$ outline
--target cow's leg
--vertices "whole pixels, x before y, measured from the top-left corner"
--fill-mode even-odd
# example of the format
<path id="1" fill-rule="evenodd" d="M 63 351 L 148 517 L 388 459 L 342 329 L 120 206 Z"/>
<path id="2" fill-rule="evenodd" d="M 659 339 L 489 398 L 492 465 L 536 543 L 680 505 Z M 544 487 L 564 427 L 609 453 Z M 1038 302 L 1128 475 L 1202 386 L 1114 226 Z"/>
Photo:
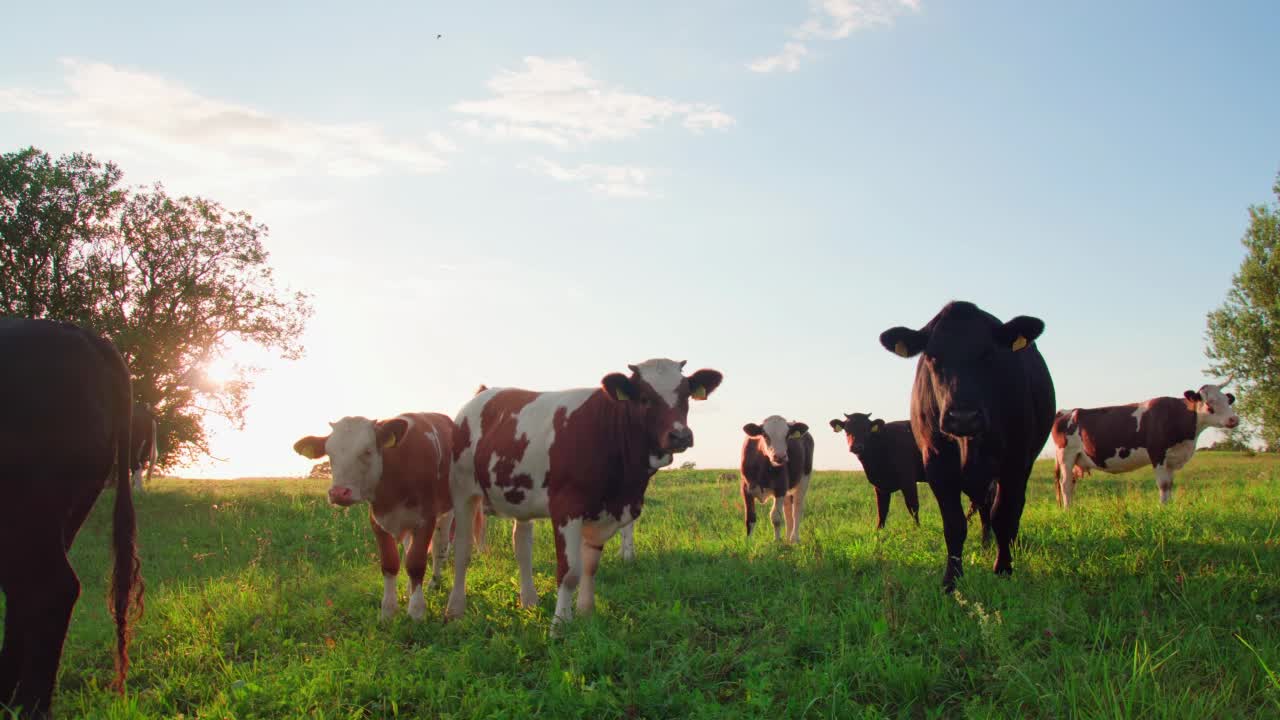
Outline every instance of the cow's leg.
<path id="1" fill-rule="evenodd" d="M 621 550 L 621 557 L 624 562 L 628 562 L 633 561 L 635 556 L 634 539 L 634 530 L 635 524 L 634 521 L 619 529 Z"/>
<path id="2" fill-rule="evenodd" d="M 136 492 L 141 492 L 144 490 L 143 483 L 143 470 L 141 466 L 133 472 L 131 478 L 133 490 Z"/>
<path id="3" fill-rule="evenodd" d="M 380 619 L 385 620 L 393 618 L 398 609 L 397 584 L 397 579 L 400 566 L 400 557 L 397 539 L 379 525 L 371 512 L 370 517 L 370 522 L 378 549 L 380 561 L 384 582 L 384 588 L 381 604 Z"/>
<path id="4" fill-rule="evenodd" d="M 533 541 L 533 530 L 534 526 L 532 520 L 516 520 L 513 525 L 513 546 L 518 565 L 519 581 L 520 585 L 519 596 L 520 607 L 528 609 L 537 606 L 538 597 L 533 579 L 532 563 Z"/>
<path id="5" fill-rule="evenodd" d="M 553 633 L 557 633 L 560 626 L 572 619 L 572 607 L 573 595 L 579 584 L 582 572 L 582 518 L 577 518 L 561 522 L 553 518 L 555 528 L 557 561 L 557 583 L 558 587 L 556 608 L 552 627 Z"/>
<path id="6" fill-rule="evenodd" d="M 473 531 L 473 543 L 474 547 L 477 552 L 484 552 L 486 545 L 486 534 L 487 519 L 484 513 L 484 502 L 476 503 L 474 512 Z"/>
<path id="7" fill-rule="evenodd" d="M 750 488 L 747 482 L 743 481 L 741 485 L 741 489 L 744 505 L 746 534 L 749 538 L 757 521 L 755 509 L 755 496 L 750 492 Z"/>
<path id="8" fill-rule="evenodd" d="M 891 497 L 891 490 L 875 487 L 876 500 L 877 506 L 877 522 L 876 529 L 879 530 L 884 528 L 889 510 Z"/>
<path id="9" fill-rule="evenodd" d="M 782 541 L 782 531 L 784 520 L 785 495 L 774 494 L 772 500 L 770 519 L 774 529 L 776 541 Z"/>
<path id="10" fill-rule="evenodd" d="M 997 575 L 1011 575 L 1013 571 L 1011 546 L 1016 540 L 1025 503 L 1025 490 L 1026 478 L 1030 473 L 1030 468 L 1024 468 L 1020 474 L 1016 471 L 1005 473 L 997 484 L 994 502 L 990 502 L 990 521 L 996 537 L 997 545 L 997 557 L 993 569 Z"/>
<path id="11" fill-rule="evenodd" d="M 25 626 L 20 617 L 20 606 L 15 606 L 13 596 L 6 591 L 6 605 L 3 644 L 0 648 L 0 707 L 8 705 L 16 688 L 25 652 Z"/>
<path id="12" fill-rule="evenodd" d="M 790 541 L 793 543 L 800 543 L 800 528 L 804 513 L 804 509 L 807 492 L 811 476 L 806 474 L 802 476 L 800 481 L 793 493 L 793 526 L 791 529 Z"/>
<path id="13" fill-rule="evenodd" d="M 1173 472 L 1165 463 L 1154 467 L 1155 473 L 1156 483 L 1160 493 L 1160 500 L 1161 504 L 1166 504 L 1172 499 L 1174 484 Z"/>
<path id="14" fill-rule="evenodd" d="M 930 486 L 938 503 L 943 524 L 944 536 L 947 549 L 947 561 L 942 583 L 944 592 L 950 593 L 954 591 L 957 579 L 963 575 L 962 554 L 967 532 L 967 523 L 961 501 L 961 492 L 954 479 L 940 478 L 931 478 Z"/>
<path id="15" fill-rule="evenodd" d="M 63 528 L 63 544 L 64 550 L 69 551 L 79 530 L 82 526 L 100 494 L 102 490 L 95 484 L 91 487 L 82 487 L 71 502 Z"/>
<path id="16" fill-rule="evenodd" d="M 1078 454 L 1064 450 L 1058 452 L 1055 464 L 1055 482 L 1058 498 L 1062 509 L 1068 509 L 1073 501 L 1073 496 L 1076 483 L 1075 467 Z"/>
<path id="17" fill-rule="evenodd" d="M 466 573 L 470 559 L 473 539 L 472 532 L 476 505 L 480 502 L 480 496 L 456 490 L 453 495 L 454 516 L 456 525 L 454 541 L 454 583 L 446 607 L 446 618 L 459 618 L 465 613 L 466 601 Z M 455 463 L 455 473 L 459 468 Z"/>
<path id="18" fill-rule="evenodd" d="M 585 526 L 583 530 L 581 553 L 582 572 L 581 579 L 577 592 L 576 610 L 579 616 L 589 615 L 594 612 L 595 577 L 604 545 L 611 536 L 596 532 L 596 528 Z"/>
<path id="19" fill-rule="evenodd" d="M 407 611 L 412 619 L 421 620 L 425 615 L 426 609 L 423 588 L 429 542 L 436 530 L 437 520 L 434 514 L 429 515 L 422 526 L 412 531 L 408 547 L 406 551 L 405 564 L 409 580 L 410 593 Z"/>
<path id="20" fill-rule="evenodd" d="M 436 522 L 430 545 L 430 549 L 432 556 L 432 576 L 427 585 L 427 590 L 433 590 L 439 587 L 441 583 L 442 570 L 447 552 L 449 528 L 452 526 L 453 516 L 452 510 L 440 515 Z"/>
<path id="21" fill-rule="evenodd" d="M 24 716 L 45 717 L 49 710 L 64 642 L 72 611 L 80 593 L 80 584 L 66 557 L 58 532 L 54 530 L 38 541 L 28 538 L 24 548 L 25 560 L 15 573 L 5 578 L 6 602 L 6 643 L 8 642 L 9 616 L 16 615 L 14 622 L 25 635 L 16 685 L 12 698 L 12 706 L 23 708 Z"/>
<path id="22" fill-rule="evenodd" d="M 908 484 L 901 489 L 906 507 L 909 513 L 913 518 L 917 527 L 919 527 L 919 506 L 918 489 L 914 481 L 908 481 Z"/>
<path id="23" fill-rule="evenodd" d="M 795 497 L 794 492 L 789 491 L 780 499 L 783 504 L 784 516 L 784 525 L 785 529 L 784 536 L 790 544 L 795 524 L 794 512 L 795 508 Z"/>

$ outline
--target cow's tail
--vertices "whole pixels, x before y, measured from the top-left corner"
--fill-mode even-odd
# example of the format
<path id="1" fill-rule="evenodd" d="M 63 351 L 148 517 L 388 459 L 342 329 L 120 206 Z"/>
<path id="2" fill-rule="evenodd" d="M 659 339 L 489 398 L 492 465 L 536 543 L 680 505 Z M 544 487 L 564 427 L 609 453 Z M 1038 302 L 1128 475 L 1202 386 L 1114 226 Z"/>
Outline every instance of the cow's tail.
<path id="1" fill-rule="evenodd" d="M 109 601 L 116 628 L 115 690 L 123 695 L 129 665 L 128 646 L 131 634 L 130 622 L 140 617 L 143 609 L 143 585 L 140 572 L 140 563 L 136 549 L 136 518 L 131 491 L 130 453 L 131 449 L 130 435 L 132 409 L 131 386 L 128 370 L 114 346 L 111 352 L 118 367 L 116 422 L 116 489 L 113 513 L 112 546 L 114 562 Z"/>
<path id="2" fill-rule="evenodd" d="M 150 454 L 148 460 L 146 479 L 146 484 L 150 486 L 152 473 L 153 469 L 158 457 L 157 439 L 158 433 L 157 420 L 153 417 L 151 422 L 150 437 Z"/>

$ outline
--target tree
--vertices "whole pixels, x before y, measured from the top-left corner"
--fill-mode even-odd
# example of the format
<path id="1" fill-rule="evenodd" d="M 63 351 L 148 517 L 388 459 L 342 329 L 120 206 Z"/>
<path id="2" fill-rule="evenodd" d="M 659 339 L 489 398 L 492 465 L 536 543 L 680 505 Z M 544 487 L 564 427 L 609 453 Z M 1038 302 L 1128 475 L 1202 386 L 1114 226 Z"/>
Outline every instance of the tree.
<path id="1" fill-rule="evenodd" d="M 1206 354 L 1210 360 L 1210 372 L 1217 376 L 1232 375 L 1237 379 L 1240 398 L 1237 404 L 1238 413 L 1252 422 L 1258 434 L 1270 448 L 1280 445 L 1280 173 L 1272 189 L 1276 202 L 1275 206 L 1257 205 L 1249 207 L 1250 224 L 1241 241 L 1247 251 L 1223 305 L 1209 313 Z"/>
<path id="2" fill-rule="evenodd" d="M 203 370 L 210 361 L 225 354 L 231 345 L 255 345 L 294 360 L 303 353 L 299 340 L 312 311 L 307 295 L 278 289 L 262 242 L 268 229 L 243 212 L 230 212 L 215 202 L 199 197 L 170 197 L 159 183 L 149 188 L 121 189 L 119 168 L 79 154 L 52 160 L 43 152 L 30 148 L 0 158 L 0 313 L 68 320 L 96 329 L 113 339 L 128 362 L 134 379 L 134 396 L 157 410 L 159 465 L 166 468 L 208 453 L 204 419 L 214 413 L 242 426 L 253 367 L 237 366 L 233 379 L 213 383 Z"/>

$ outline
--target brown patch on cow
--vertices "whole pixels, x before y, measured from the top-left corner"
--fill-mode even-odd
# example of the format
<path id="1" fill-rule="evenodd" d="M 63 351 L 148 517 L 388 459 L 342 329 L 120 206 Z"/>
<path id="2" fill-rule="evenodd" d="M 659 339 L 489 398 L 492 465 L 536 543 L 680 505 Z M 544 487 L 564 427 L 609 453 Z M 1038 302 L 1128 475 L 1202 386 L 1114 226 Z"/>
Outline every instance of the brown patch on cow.
<path id="1" fill-rule="evenodd" d="M 515 468 L 523 458 L 529 444 L 529 438 L 516 436 L 518 416 L 521 410 L 537 398 L 538 393 L 514 389 L 500 391 L 486 402 L 481 410 L 481 436 L 476 445 L 474 463 L 476 481 L 486 493 L 490 487 L 532 489 L 533 479 L 523 474 L 514 474 Z M 496 452 L 498 458 L 496 464 L 491 461 Z M 489 470 L 492 462 L 493 467 L 492 476 Z"/>
<path id="2" fill-rule="evenodd" d="M 524 490 L 518 488 L 514 488 L 504 492 L 503 495 L 507 502 L 514 505 L 517 505 L 524 501 L 525 494 Z"/>
<path id="3" fill-rule="evenodd" d="M 464 417 L 461 424 L 455 428 L 451 453 L 453 462 L 457 462 L 460 458 L 463 452 L 470 447 L 471 443 L 469 419 Z"/>
<path id="4" fill-rule="evenodd" d="M 401 416 L 411 419 L 411 426 L 397 445 L 382 450 L 383 473 L 370 504 L 370 514 L 376 517 L 390 512 L 397 507 L 421 508 L 422 517 L 434 517 L 452 509 L 449 481 L 448 463 L 441 460 L 453 455 L 454 423 L 447 416 L 435 413 L 420 413 Z M 439 452 L 427 434 L 433 432 L 439 445 Z"/>
<path id="5" fill-rule="evenodd" d="M 1146 449 L 1153 467 L 1163 464 L 1170 447 L 1186 441 L 1195 441 L 1197 426 L 1195 404 L 1183 398 L 1159 397 L 1142 403 L 1075 410 L 1069 416 L 1073 422 L 1066 425 L 1068 435 L 1078 426 L 1084 451 L 1097 468 L 1106 469 L 1106 461 L 1116 457 L 1126 458 L 1136 449 Z M 1065 438 L 1060 438 L 1059 425 L 1056 421 L 1054 429 L 1055 446 L 1065 447 Z M 1139 425 L 1134 413 L 1141 407 L 1145 408 Z"/>

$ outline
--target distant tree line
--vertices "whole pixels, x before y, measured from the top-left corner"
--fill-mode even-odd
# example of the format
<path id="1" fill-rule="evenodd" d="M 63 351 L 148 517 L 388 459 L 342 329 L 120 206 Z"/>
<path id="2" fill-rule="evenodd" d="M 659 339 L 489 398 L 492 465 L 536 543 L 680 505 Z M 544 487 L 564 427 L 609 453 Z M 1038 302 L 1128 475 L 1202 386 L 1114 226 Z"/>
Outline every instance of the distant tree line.
<path id="1" fill-rule="evenodd" d="M 299 340 L 312 311 L 308 295 L 281 289 L 273 277 L 263 243 L 268 228 L 243 212 L 232 211 L 207 198 L 169 195 L 162 186 L 124 187 L 121 169 L 80 152 L 54 158 L 35 147 L 0 155 L 0 315 L 66 320 L 94 329 L 113 339 L 129 363 L 133 376 L 135 398 L 150 405 L 158 414 L 159 467 L 169 467 L 209 454 L 204 419 L 217 414 L 242 427 L 253 367 L 238 367 L 228 382 L 214 382 L 204 370 L 209 362 L 221 356 L 233 342 L 259 346 L 291 359 L 304 352 Z"/>

